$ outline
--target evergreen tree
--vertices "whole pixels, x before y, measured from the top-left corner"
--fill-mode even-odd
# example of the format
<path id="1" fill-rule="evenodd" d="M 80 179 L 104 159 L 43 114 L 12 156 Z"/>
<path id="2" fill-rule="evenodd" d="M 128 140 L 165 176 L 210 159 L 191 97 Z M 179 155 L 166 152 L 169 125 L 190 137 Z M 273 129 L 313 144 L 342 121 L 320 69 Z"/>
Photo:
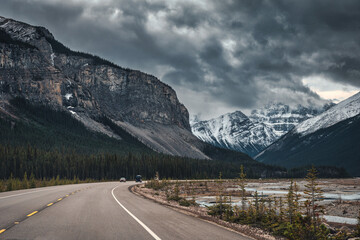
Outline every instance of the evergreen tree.
<path id="1" fill-rule="evenodd" d="M 31 173 L 30 178 L 30 188 L 35 188 L 36 186 L 34 173 Z"/>
<path id="2" fill-rule="evenodd" d="M 294 198 L 293 181 L 294 180 L 291 180 L 287 196 L 287 211 L 288 219 L 291 225 L 293 222 L 294 215 L 295 209 Z"/>
<path id="3" fill-rule="evenodd" d="M 24 176 L 22 182 L 22 188 L 25 189 L 29 188 L 28 177 L 27 178 L 27 173 L 25 170 Z"/>
<path id="4" fill-rule="evenodd" d="M 223 193 L 222 176 L 222 172 L 219 172 L 218 187 L 219 190 L 217 198 L 217 203 L 219 207 L 220 217 L 221 218 L 222 218 L 223 212 L 223 206 L 224 202 L 223 197 Z"/>
<path id="5" fill-rule="evenodd" d="M 298 187 L 296 180 L 294 183 L 294 187 L 295 201 L 294 203 L 295 211 L 298 212 L 300 211 L 299 207 L 300 207 L 299 199 L 301 195 L 299 193 L 299 185 Z"/>
<path id="6" fill-rule="evenodd" d="M 15 190 L 14 187 L 14 182 L 13 175 L 12 172 L 8 181 L 6 191 L 10 191 Z"/>
<path id="7" fill-rule="evenodd" d="M 267 201 L 268 203 L 268 217 L 271 224 L 274 220 L 276 215 L 276 204 L 275 202 L 273 203 L 272 199 L 269 197 Z"/>
<path id="8" fill-rule="evenodd" d="M 319 217 L 322 212 L 323 212 L 323 208 L 319 205 L 319 202 L 322 201 L 323 197 L 322 190 L 319 186 L 319 184 L 317 180 L 317 171 L 313 165 L 312 168 L 309 170 L 306 178 L 307 184 L 305 185 L 304 196 L 306 198 L 305 205 L 307 209 L 306 213 L 311 219 L 311 224 L 314 230 L 315 235 L 317 233 L 317 229 L 320 224 L 320 220 Z"/>
<path id="9" fill-rule="evenodd" d="M 284 215 L 283 202 L 281 195 L 279 198 L 279 219 L 281 223 L 284 219 Z"/>
<path id="10" fill-rule="evenodd" d="M 259 212 L 259 198 L 258 193 L 259 192 L 255 191 L 254 200 L 255 215 L 255 219 L 256 221 L 258 220 Z"/>
<path id="11" fill-rule="evenodd" d="M 244 211 L 245 211 L 246 201 L 246 189 L 245 191 L 246 183 L 246 174 L 244 172 L 244 168 L 242 164 L 240 167 L 240 178 L 238 179 L 238 183 L 240 188 L 241 202 L 241 210 Z"/>

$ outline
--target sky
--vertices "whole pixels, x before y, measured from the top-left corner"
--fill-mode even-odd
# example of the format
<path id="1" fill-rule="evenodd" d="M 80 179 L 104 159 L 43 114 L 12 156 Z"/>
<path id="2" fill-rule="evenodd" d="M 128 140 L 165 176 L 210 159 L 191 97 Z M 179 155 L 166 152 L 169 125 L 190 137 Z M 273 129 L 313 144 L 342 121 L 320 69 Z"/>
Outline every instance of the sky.
<path id="1" fill-rule="evenodd" d="M 139 70 L 154 75 L 175 89 L 179 99 L 187 108 L 192 116 L 196 115 L 203 120 L 215 117 L 225 113 L 240 110 L 246 113 L 272 102 L 281 102 L 289 105 L 320 106 L 329 100 L 338 102 L 360 91 L 360 1 L 354 0 L 334 1 L 324 0 L 303 0 L 299 1 L 277 0 L 220 0 L 197 1 L 187 0 L 155 0 L 151 1 L 95 0 L 1 0 L 0 16 L 6 17 L 45 27 L 51 31 L 57 40 L 74 50 L 87 52 L 101 56 L 121 66 Z"/>

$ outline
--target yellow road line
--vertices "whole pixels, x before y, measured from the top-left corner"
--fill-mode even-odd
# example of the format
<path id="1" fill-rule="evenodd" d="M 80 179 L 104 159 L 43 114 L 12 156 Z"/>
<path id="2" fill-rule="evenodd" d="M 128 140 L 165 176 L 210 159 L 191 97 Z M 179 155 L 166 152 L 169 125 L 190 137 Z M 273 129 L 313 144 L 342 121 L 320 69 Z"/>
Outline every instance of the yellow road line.
<path id="1" fill-rule="evenodd" d="M 60 198 L 56 201 L 61 201 L 63 199 L 61 198 Z"/>
<path id="2" fill-rule="evenodd" d="M 1 229 L 0 232 L 0 234 L 6 231 L 6 229 Z"/>
<path id="3" fill-rule="evenodd" d="M 67 198 L 69 195 L 66 195 Z"/>
<path id="4" fill-rule="evenodd" d="M 39 211 L 35 211 L 31 213 L 26 216 L 29 217 L 37 213 Z"/>
<path id="5" fill-rule="evenodd" d="M 53 205 L 53 203 L 49 203 L 49 204 L 46 205 L 49 206 Z"/>
<path id="6" fill-rule="evenodd" d="M 14 224 L 19 224 L 19 222 L 14 222 Z"/>

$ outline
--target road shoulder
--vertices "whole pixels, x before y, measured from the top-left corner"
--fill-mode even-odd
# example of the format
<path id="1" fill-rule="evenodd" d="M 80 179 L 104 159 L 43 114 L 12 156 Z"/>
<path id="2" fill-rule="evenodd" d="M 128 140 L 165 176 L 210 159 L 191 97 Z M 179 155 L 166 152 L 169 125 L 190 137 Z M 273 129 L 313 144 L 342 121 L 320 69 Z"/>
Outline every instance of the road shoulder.
<path id="1" fill-rule="evenodd" d="M 266 232 L 260 229 L 246 225 L 243 225 L 234 223 L 230 223 L 214 217 L 207 215 L 203 209 L 192 207 L 186 207 L 180 206 L 177 202 L 171 201 L 167 201 L 155 195 L 150 191 L 145 191 L 144 184 L 140 185 L 133 185 L 128 187 L 129 191 L 134 194 L 141 197 L 162 205 L 172 209 L 183 214 L 194 217 L 207 222 L 237 233 L 245 237 L 260 240 L 269 240 L 284 239 L 282 238 L 273 236 Z"/>

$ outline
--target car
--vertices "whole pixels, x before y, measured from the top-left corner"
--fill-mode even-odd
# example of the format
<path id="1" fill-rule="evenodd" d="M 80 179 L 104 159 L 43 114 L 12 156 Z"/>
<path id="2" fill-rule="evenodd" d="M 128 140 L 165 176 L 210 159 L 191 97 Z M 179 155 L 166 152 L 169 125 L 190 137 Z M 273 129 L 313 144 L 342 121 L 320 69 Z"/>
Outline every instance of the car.
<path id="1" fill-rule="evenodd" d="M 126 182 L 126 178 L 125 177 L 121 177 L 120 180 L 120 182 Z"/>
<path id="2" fill-rule="evenodd" d="M 142 182 L 142 176 L 140 175 L 136 175 L 135 180 L 137 182 Z"/>

